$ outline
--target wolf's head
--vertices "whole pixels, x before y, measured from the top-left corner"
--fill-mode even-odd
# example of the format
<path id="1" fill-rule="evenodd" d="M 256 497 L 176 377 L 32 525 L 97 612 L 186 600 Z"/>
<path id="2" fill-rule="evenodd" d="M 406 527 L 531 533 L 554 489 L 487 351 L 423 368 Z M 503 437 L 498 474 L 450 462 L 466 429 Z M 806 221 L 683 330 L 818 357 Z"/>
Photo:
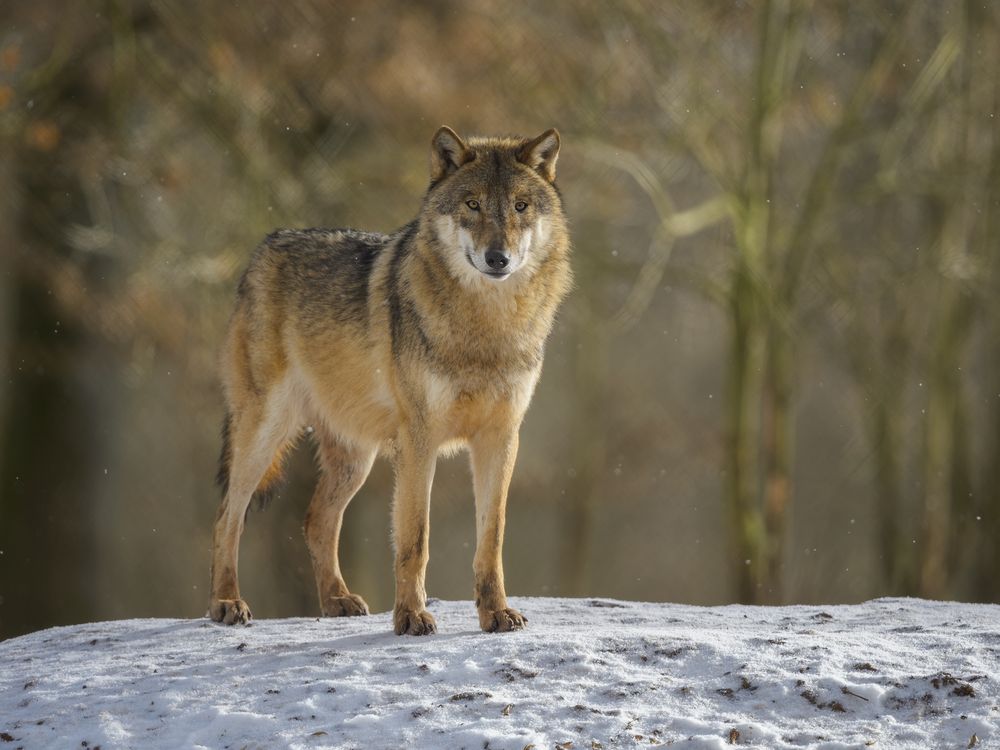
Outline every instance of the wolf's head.
<path id="1" fill-rule="evenodd" d="M 565 230 L 560 198 L 554 184 L 560 141 L 557 130 L 551 129 L 532 139 L 500 138 L 470 138 L 466 143 L 449 127 L 441 127 L 433 138 L 431 153 L 431 182 L 427 195 L 425 216 L 430 219 L 435 248 L 452 274 L 468 285 L 494 284 L 514 277 L 529 278 L 552 250 L 553 240 L 563 241 Z"/>

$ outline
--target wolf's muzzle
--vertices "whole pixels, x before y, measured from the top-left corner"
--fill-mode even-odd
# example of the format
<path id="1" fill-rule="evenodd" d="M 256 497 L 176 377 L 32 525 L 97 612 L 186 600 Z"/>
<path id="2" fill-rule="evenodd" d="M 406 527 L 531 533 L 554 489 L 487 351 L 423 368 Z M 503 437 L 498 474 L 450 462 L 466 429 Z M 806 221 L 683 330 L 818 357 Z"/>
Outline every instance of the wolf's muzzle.
<path id="1" fill-rule="evenodd" d="M 495 249 L 490 249 L 486 251 L 484 258 L 487 265 L 493 273 L 508 273 L 507 268 L 510 263 L 510 256 L 505 252 Z"/>

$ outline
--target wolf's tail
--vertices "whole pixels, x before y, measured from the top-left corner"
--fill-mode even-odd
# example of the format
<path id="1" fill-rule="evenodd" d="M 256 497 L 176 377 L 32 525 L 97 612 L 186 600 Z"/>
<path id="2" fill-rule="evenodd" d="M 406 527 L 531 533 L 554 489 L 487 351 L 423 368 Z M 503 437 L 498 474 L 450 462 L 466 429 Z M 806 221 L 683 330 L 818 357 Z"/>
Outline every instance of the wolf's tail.
<path id="1" fill-rule="evenodd" d="M 275 456 L 267 471 L 253 494 L 252 503 L 259 510 L 264 510 L 270 502 L 277 494 L 283 484 L 284 472 L 284 461 L 285 449 L 283 448 Z M 232 415 L 227 411 L 224 417 L 221 433 L 222 445 L 216 477 L 216 482 L 224 498 L 229 488 L 232 458 Z"/>
<path id="2" fill-rule="evenodd" d="M 230 413 L 226 411 L 223 421 L 221 432 L 222 446 L 216 476 L 216 483 L 219 487 L 224 498 L 228 491 L 229 486 L 231 462 L 232 458 L 231 429 L 232 418 Z"/>

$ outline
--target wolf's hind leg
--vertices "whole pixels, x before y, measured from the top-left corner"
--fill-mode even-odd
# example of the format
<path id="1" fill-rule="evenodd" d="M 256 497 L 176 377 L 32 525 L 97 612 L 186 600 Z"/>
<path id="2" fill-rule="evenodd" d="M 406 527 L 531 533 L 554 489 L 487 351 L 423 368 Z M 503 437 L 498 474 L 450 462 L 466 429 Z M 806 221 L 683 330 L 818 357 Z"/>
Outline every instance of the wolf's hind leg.
<path id="1" fill-rule="evenodd" d="M 347 446 L 324 429 L 320 428 L 315 432 L 320 475 L 316 489 L 306 514 L 304 530 L 316 580 L 322 614 L 328 616 L 368 615 L 369 610 L 365 600 L 348 590 L 339 566 L 339 540 L 344 512 L 348 504 L 367 478 L 375 457 L 375 452 Z"/>
<path id="2" fill-rule="evenodd" d="M 214 530 L 211 579 L 212 583 L 209 615 L 213 620 L 227 624 L 246 623 L 253 617 L 247 604 L 240 596 L 238 580 L 238 565 L 239 543 L 244 527 L 246 512 L 254 492 L 275 460 L 280 460 L 279 456 L 292 435 L 286 403 L 263 403 L 259 401 L 244 405 L 235 413 L 231 427 L 232 450 L 230 459 L 228 488 L 219 508 Z"/>

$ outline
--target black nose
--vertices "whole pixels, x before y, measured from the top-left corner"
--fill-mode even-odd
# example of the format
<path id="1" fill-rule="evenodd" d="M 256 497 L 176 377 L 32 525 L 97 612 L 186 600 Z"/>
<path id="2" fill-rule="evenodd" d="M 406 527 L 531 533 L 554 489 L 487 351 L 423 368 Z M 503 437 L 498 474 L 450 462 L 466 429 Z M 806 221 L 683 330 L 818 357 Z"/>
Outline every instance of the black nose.
<path id="1" fill-rule="evenodd" d="M 487 265 L 494 270 L 503 270 L 509 263 L 509 255 L 502 251 L 493 249 L 488 249 L 485 254 L 485 260 Z"/>

